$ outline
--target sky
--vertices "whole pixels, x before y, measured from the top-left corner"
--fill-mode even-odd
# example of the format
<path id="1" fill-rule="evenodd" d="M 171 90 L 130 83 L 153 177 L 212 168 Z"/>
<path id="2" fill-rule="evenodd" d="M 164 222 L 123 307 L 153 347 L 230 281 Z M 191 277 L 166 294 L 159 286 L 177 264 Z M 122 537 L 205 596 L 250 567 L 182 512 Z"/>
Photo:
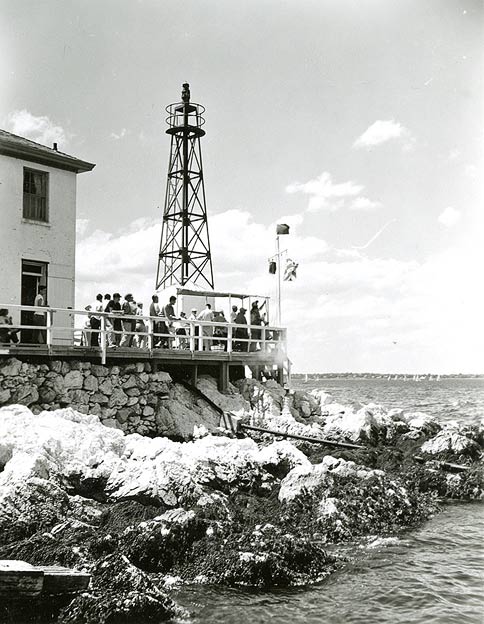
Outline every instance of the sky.
<path id="1" fill-rule="evenodd" d="M 169 152 L 165 106 L 180 99 L 181 83 L 190 82 L 192 100 L 206 106 L 206 135 L 202 140 L 205 186 L 216 289 L 276 295 L 276 278 L 268 273 L 268 259 L 275 251 L 275 224 L 289 223 L 292 233 L 280 239 L 287 256 L 299 264 L 295 281 L 282 283 L 282 322 L 288 329 L 290 355 L 294 372 L 484 373 L 483 293 L 484 239 L 483 197 L 484 5 L 475 0 L 247 0 L 236 3 L 225 0 L 81 0 L 0 0 L 0 127 L 49 146 L 56 140 L 59 150 L 97 164 L 92 172 L 78 175 L 76 307 L 84 307 L 100 292 L 130 292 L 147 304 L 154 289 Z"/>

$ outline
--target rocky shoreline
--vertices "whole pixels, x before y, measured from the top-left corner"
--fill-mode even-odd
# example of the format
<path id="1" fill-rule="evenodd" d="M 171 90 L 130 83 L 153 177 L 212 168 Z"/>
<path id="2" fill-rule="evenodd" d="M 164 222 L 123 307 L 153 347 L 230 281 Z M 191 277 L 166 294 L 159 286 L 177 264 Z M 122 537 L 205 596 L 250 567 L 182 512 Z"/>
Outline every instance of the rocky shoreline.
<path id="1" fill-rule="evenodd" d="M 444 426 L 425 414 L 390 410 L 371 404 L 357 411 L 335 403 L 327 393 L 298 391 L 289 395 L 274 382 L 239 381 L 222 395 L 210 377 L 199 378 L 198 388 L 223 410 L 235 412 L 245 422 L 284 432 L 362 444 L 363 449 L 342 449 L 258 434 L 252 438 L 235 438 L 218 429 L 215 411 L 163 373 L 163 380 L 149 377 L 159 373 L 142 370 L 144 387 L 135 396 L 150 399 L 149 383 L 164 384 L 157 394 L 150 431 L 133 433 L 116 416 L 124 406 L 116 407 L 109 424 L 100 415 L 85 413 L 81 410 L 46 402 L 27 405 L 7 405 L 0 409 L 0 559 L 19 559 L 35 564 L 58 564 L 91 572 L 92 586 L 57 613 L 57 622 L 77 624 L 160 621 L 187 616 L 170 597 L 170 588 L 183 583 L 216 584 L 267 588 L 318 583 L 345 563 L 337 545 L 366 535 L 392 535 L 416 525 L 435 513 L 446 500 L 482 500 L 484 490 L 482 475 L 483 427 L 448 423 Z M 172 423 L 172 439 L 160 436 L 158 412 Z M 19 392 L 11 374 L 2 376 L 0 391 Z M 53 371 L 46 367 L 40 388 L 57 373 L 65 379 L 73 370 Z M 14 613 L 4 606 L 2 616 L 5 621 L 18 622 Z M 35 620 L 39 612 L 27 605 L 22 617 Z M 132 373 L 121 369 L 116 373 L 124 384 Z M 81 368 L 82 385 L 92 373 L 92 366 L 85 375 Z M 447 471 L 443 463 L 461 466 Z M 2 383 L 11 376 L 11 386 Z"/>

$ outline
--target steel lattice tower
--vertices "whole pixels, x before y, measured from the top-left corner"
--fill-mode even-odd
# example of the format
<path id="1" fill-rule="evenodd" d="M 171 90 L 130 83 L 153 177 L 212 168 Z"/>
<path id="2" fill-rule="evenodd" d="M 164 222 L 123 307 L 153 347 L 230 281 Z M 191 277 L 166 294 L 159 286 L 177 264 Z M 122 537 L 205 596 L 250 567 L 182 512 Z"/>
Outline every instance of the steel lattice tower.
<path id="1" fill-rule="evenodd" d="M 168 115 L 167 122 L 169 127 L 165 132 L 171 136 L 170 154 L 156 283 L 156 290 L 173 285 L 202 282 L 210 288 L 214 288 L 213 273 L 208 228 L 200 140 L 206 134 L 202 127 L 205 122 L 203 115 L 205 108 L 201 105 L 190 102 L 189 84 L 184 83 L 182 93 L 182 102 L 169 105 L 166 109 Z"/>

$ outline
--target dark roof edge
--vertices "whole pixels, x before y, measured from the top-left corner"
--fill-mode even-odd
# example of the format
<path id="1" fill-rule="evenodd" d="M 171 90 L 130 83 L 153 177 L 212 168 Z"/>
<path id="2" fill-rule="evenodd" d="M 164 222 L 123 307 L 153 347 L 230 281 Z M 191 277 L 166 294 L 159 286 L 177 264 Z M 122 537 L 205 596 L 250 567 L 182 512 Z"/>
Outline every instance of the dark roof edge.
<path id="1" fill-rule="evenodd" d="M 24 138 L 7 132 L 13 138 L 21 139 L 18 142 L 6 139 L 0 135 L 0 154 L 22 159 L 41 164 L 50 165 L 62 169 L 79 173 L 91 171 L 96 165 L 52 149 Z"/>

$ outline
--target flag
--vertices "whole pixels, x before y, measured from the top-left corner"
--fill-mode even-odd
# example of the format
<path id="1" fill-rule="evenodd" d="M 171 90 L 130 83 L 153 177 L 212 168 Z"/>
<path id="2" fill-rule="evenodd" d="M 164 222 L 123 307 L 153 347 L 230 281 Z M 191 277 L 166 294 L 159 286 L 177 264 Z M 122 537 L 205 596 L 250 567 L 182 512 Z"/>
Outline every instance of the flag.
<path id="1" fill-rule="evenodd" d="M 283 276 L 284 281 L 293 281 L 297 277 L 296 275 L 296 271 L 298 267 L 298 263 L 296 263 L 292 260 L 288 258 L 286 261 L 286 267 L 284 273 L 284 278 Z"/>
<path id="2" fill-rule="evenodd" d="M 279 235 L 285 235 L 289 234 L 289 225 L 285 224 L 277 224 L 276 229 L 276 234 Z"/>
<path id="3" fill-rule="evenodd" d="M 277 265 L 275 261 L 269 261 L 269 273 L 271 274 L 275 274 L 277 270 Z"/>

